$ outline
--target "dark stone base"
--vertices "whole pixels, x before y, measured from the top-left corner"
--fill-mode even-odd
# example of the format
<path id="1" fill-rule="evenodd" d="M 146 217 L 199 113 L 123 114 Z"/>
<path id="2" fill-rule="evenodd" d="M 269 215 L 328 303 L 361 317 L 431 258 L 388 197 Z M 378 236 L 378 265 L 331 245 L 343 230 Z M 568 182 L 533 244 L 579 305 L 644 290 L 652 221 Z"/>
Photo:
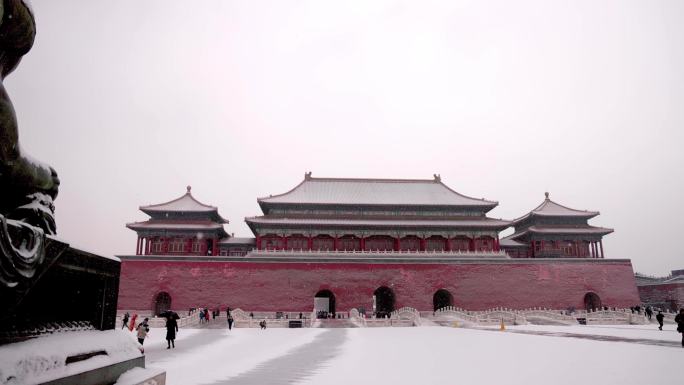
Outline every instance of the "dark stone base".
<path id="1" fill-rule="evenodd" d="M 60 329 L 69 330 L 97 329 L 102 330 L 113 329 L 115 325 L 120 269 L 120 261 L 114 258 L 107 258 L 73 248 L 63 241 L 48 237 L 45 246 L 45 259 L 31 279 L 25 280 L 15 287 L 0 287 L 0 306 L 3 310 L 0 315 L 0 344 L 15 342 Z"/>

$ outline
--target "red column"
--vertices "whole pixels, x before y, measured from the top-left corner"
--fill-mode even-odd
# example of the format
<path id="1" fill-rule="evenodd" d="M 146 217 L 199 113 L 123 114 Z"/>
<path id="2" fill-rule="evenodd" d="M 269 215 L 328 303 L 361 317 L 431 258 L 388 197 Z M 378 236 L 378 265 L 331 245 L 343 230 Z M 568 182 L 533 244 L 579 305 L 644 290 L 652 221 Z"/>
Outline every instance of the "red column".
<path id="1" fill-rule="evenodd" d="M 168 252 L 168 241 L 169 241 L 168 237 L 163 237 L 162 240 L 163 238 L 162 248 L 162 252 L 163 254 L 167 254 Z"/>
<path id="2" fill-rule="evenodd" d="M 136 250 L 136 255 L 140 255 L 140 249 L 141 239 L 139 235 L 137 239 Z"/>
<path id="3" fill-rule="evenodd" d="M 313 250 L 313 236 L 310 235 L 308 238 L 308 250 Z"/>
<path id="4" fill-rule="evenodd" d="M 535 243 L 533 240 L 531 241 L 530 242 L 531 245 L 530 254 L 533 259 L 535 256 Z"/>
<path id="5" fill-rule="evenodd" d="M 365 250 L 365 237 L 361 236 L 363 237 L 360 237 L 360 248 L 362 251 Z"/>
<path id="6" fill-rule="evenodd" d="M 599 241 L 600 251 L 600 258 L 605 258 L 604 256 L 604 252 L 602 242 L 602 240 Z"/>
<path id="7" fill-rule="evenodd" d="M 469 239 L 469 251 L 475 251 L 475 237 Z"/>
<path id="8" fill-rule="evenodd" d="M 424 238 L 420 238 L 420 251 L 425 251 L 426 249 L 426 238 L 422 237 Z"/>
<path id="9" fill-rule="evenodd" d="M 395 238 L 394 247 L 394 251 L 400 251 L 401 248 L 400 243 L 400 237 L 396 237 L 398 238 Z"/>
<path id="10" fill-rule="evenodd" d="M 451 251 L 451 238 L 447 237 L 446 236 L 445 248 L 444 246 L 444 251 L 447 252 Z"/>
<path id="11" fill-rule="evenodd" d="M 497 236 L 495 239 L 494 237 L 494 251 L 496 252 L 500 251 L 500 249 L 499 240 Z"/>
<path id="12" fill-rule="evenodd" d="M 200 255 L 205 256 L 207 255 L 207 244 L 205 239 L 204 238 L 200 238 L 202 239 L 199 239 L 200 245 Z"/>
<path id="13" fill-rule="evenodd" d="M 338 250 L 339 246 L 339 238 L 336 234 L 334 237 L 333 249 L 336 251 Z"/>
<path id="14" fill-rule="evenodd" d="M 287 244 L 288 238 L 287 236 L 283 236 L 281 237 L 282 243 L 282 248 L 283 250 L 287 250 L 288 249 Z"/>
<path id="15" fill-rule="evenodd" d="M 261 237 L 258 233 L 256 236 L 256 248 L 257 250 L 261 250 L 262 249 L 261 244 Z"/>
<path id="16" fill-rule="evenodd" d="M 187 238 L 186 241 L 184 248 L 184 253 L 189 255 L 191 253 L 192 247 L 192 238 Z"/>
<path id="17" fill-rule="evenodd" d="M 218 245 L 218 238 L 213 238 L 212 243 L 212 254 L 213 256 L 217 256 L 219 254 Z"/>

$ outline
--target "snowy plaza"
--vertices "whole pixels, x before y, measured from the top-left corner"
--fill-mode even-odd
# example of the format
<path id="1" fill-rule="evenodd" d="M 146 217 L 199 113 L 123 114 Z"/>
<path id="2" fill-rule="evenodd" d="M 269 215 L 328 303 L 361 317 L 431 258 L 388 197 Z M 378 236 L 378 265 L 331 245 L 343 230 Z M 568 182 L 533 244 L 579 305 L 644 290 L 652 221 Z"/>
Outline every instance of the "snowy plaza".
<path id="1" fill-rule="evenodd" d="M 181 329 L 175 348 L 167 351 L 163 328 L 153 328 L 145 345 L 147 366 L 167 370 L 167 384 L 361 384 L 375 382 L 398 384 L 453 384 L 457 383 L 508 384 L 650 384 L 656 377 L 660 383 L 678 384 L 684 351 L 680 346 L 680 336 L 670 324 L 661 332 L 654 325 L 576 326 L 524 326 L 511 326 L 502 332 L 496 327 L 485 329 L 469 329 L 452 327 L 295 329 Z M 518 333 L 518 331 L 545 332 L 588 335 L 588 339 L 564 336 L 544 336 Z M 620 337 L 623 341 L 601 341 L 592 336 Z"/>

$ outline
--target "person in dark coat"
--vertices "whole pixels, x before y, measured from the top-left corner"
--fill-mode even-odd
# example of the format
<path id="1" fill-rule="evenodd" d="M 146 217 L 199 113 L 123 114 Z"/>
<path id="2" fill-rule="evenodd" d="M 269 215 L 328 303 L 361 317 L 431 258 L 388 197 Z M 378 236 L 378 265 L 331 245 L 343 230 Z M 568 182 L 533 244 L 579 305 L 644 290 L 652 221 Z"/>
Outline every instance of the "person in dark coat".
<path id="1" fill-rule="evenodd" d="M 653 318 L 652 317 L 653 312 L 651 307 L 649 306 L 647 307 L 646 307 L 645 311 L 649 321 Z"/>
<path id="2" fill-rule="evenodd" d="M 122 329 L 126 328 L 128 327 L 128 323 L 129 319 L 130 316 L 128 312 L 126 312 L 123 318 L 122 323 Z"/>
<path id="3" fill-rule="evenodd" d="M 664 318 L 664 316 L 661 311 L 658 311 L 658 314 L 656 315 L 656 319 L 659 324 L 659 330 L 662 330 Z"/>
<path id="4" fill-rule="evenodd" d="M 232 330 L 232 326 L 234 321 L 233 317 L 230 315 L 228 315 L 227 320 L 229 330 Z"/>
<path id="5" fill-rule="evenodd" d="M 166 326 L 167 332 L 166 336 L 167 344 L 167 349 L 170 349 L 171 347 L 175 348 L 175 342 L 176 334 L 178 330 L 178 325 L 176 320 L 174 316 L 169 316 L 166 321 Z"/>
<path id="6" fill-rule="evenodd" d="M 677 324 L 677 331 L 682 334 L 682 347 L 684 347 L 684 308 L 681 308 L 679 314 L 675 317 L 675 321 Z"/>

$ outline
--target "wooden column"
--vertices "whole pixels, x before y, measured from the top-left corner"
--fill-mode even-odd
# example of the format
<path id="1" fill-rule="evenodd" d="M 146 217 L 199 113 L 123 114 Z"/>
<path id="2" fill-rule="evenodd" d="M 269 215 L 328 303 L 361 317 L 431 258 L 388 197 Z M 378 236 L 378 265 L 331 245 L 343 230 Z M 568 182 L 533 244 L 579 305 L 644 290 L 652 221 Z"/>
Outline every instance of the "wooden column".
<path id="1" fill-rule="evenodd" d="M 202 238 L 199 239 L 200 245 L 200 255 L 205 256 L 207 255 L 207 244 L 206 239 Z"/>
<path id="2" fill-rule="evenodd" d="M 600 251 L 600 258 L 605 258 L 604 253 L 602 242 L 602 240 L 599 241 Z"/>
<path id="3" fill-rule="evenodd" d="M 446 240 L 444 250 L 446 252 L 450 252 L 451 250 L 451 239 L 450 237 L 446 237 Z"/>
<path id="4" fill-rule="evenodd" d="M 219 254 L 218 245 L 218 238 L 213 238 L 212 243 L 212 254 L 213 256 L 217 256 Z"/>
<path id="5" fill-rule="evenodd" d="M 426 251 L 426 239 L 425 237 L 421 237 L 420 240 L 420 251 Z"/>
<path id="6" fill-rule="evenodd" d="M 287 250 L 288 248 L 287 244 L 288 238 L 287 236 L 283 236 L 281 237 L 282 245 L 282 250 Z"/>
<path id="7" fill-rule="evenodd" d="M 497 237 L 495 238 L 494 239 L 494 251 L 496 252 L 500 251 L 500 246 L 498 237 Z"/>
<path id="8" fill-rule="evenodd" d="M 256 248 L 257 250 L 261 250 L 262 249 L 261 244 L 261 237 L 258 233 L 256 236 Z"/>
<path id="9" fill-rule="evenodd" d="M 337 235 L 335 235 L 333 241 L 333 250 L 336 251 L 339 249 L 339 236 Z"/>
<path id="10" fill-rule="evenodd" d="M 139 235 L 137 239 L 136 250 L 136 255 L 140 255 L 141 242 L 141 238 Z"/>
<path id="11" fill-rule="evenodd" d="M 313 250 L 313 236 L 310 235 L 308 238 L 308 250 Z"/>
<path id="12" fill-rule="evenodd" d="M 396 237 L 395 239 L 394 246 L 394 251 L 400 251 L 401 249 L 400 241 L 400 237 Z"/>
<path id="13" fill-rule="evenodd" d="M 191 252 L 192 248 L 192 244 L 193 238 L 189 237 L 188 239 L 187 237 L 184 247 L 184 253 L 189 255 Z"/>
<path id="14" fill-rule="evenodd" d="M 471 238 L 469 238 L 469 251 L 475 251 L 475 237 Z"/>
<path id="15" fill-rule="evenodd" d="M 530 242 L 531 245 L 530 252 L 531 257 L 534 258 L 535 256 L 535 243 L 532 239 Z"/>
<path id="16" fill-rule="evenodd" d="M 360 250 L 363 251 L 365 250 L 365 237 L 361 236 L 360 239 Z"/>

